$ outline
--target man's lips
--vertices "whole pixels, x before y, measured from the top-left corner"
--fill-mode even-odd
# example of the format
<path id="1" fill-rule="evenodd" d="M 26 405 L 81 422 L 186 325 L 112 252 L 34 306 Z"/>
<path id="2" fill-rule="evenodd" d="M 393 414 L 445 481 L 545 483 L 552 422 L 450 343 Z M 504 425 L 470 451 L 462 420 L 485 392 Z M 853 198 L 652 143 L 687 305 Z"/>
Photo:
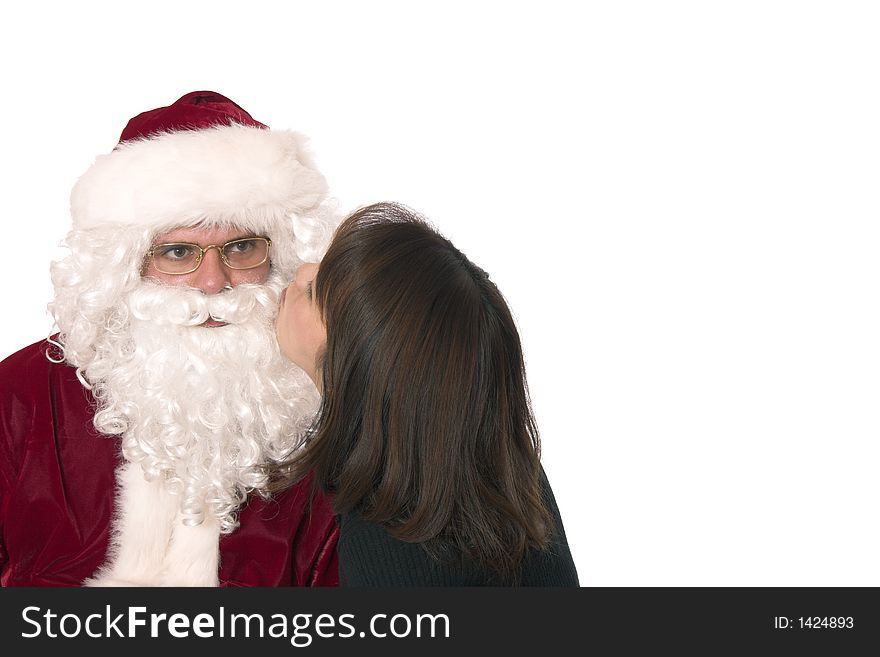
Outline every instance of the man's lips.
<path id="1" fill-rule="evenodd" d="M 218 321 L 212 318 L 207 319 L 201 326 L 208 327 L 219 327 L 227 325 L 227 322 Z"/>

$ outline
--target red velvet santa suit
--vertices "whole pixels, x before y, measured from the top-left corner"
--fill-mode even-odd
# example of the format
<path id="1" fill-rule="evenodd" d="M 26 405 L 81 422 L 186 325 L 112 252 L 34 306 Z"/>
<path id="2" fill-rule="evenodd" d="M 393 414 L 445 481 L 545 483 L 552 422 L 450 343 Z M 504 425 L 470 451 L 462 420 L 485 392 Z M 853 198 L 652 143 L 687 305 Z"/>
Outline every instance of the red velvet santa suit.
<path id="1" fill-rule="evenodd" d="M 118 438 L 98 433 L 92 424 L 94 399 L 78 380 L 73 366 L 51 363 L 45 356 L 50 344 L 43 340 L 20 351 L 0 363 L 0 525 L 0 583 L 4 586 L 78 586 L 105 562 L 116 487 L 115 471 L 121 460 Z M 240 527 L 233 533 L 221 536 L 219 578 L 221 586 L 332 586 L 338 584 L 336 546 L 338 530 L 329 502 L 321 496 L 309 501 L 309 482 L 304 482 L 267 501 L 253 494 L 240 510 Z"/>

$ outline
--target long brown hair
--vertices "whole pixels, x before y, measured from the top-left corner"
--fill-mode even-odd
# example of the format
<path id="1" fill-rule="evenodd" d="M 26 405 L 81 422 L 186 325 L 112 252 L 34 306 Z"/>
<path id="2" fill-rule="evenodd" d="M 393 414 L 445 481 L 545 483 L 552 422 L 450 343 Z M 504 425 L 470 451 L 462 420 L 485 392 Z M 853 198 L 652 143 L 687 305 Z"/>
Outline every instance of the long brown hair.
<path id="1" fill-rule="evenodd" d="M 503 575 L 514 572 L 529 548 L 543 548 L 547 543 L 552 521 L 540 493 L 539 437 L 529 403 L 520 338 L 506 302 L 490 278 L 414 212 L 399 204 L 379 203 L 358 210 L 341 224 L 314 280 L 314 294 L 327 330 L 327 345 L 318 368 L 324 393 L 319 413 L 302 446 L 282 468 L 281 484 L 290 484 L 314 470 L 316 484 L 333 495 L 336 513 L 356 510 L 400 540 L 423 543 L 434 555 L 450 547 Z"/>

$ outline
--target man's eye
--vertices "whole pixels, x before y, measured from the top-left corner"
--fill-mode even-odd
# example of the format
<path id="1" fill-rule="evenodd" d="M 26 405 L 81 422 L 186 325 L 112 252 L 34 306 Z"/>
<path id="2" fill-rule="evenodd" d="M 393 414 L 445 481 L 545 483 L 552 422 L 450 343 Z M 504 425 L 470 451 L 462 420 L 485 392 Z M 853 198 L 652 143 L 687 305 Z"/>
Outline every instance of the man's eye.
<path id="1" fill-rule="evenodd" d="M 249 252 L 255 248 L 255 240 L 241 240 L 228 245 L 226 249 L 227 254 L 241 254 Z"/>
<path id="2" fill-rule="evenodd" d="M 182 244 L 177 244 L 175 245 L 167 245 L 158 251 L 158 256 L 171 260 L 180 260 L 192 257 L 194 254 L 194 250 L 191 246 Z"/>

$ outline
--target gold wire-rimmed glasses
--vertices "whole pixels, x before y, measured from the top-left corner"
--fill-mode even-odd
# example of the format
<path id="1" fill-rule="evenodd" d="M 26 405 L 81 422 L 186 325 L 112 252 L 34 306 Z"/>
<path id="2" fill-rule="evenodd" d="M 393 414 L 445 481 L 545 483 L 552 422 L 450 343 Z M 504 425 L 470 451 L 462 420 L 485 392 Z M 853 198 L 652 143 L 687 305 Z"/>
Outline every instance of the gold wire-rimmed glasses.
<path id="1" fill-rule="evenodd" d="M 256 236 L 236 239 L 221 245 L 210 245 L 203 247 L 197 244 L 182 242 L 169 243 L 153 245 L 147 253 L 147 257 L 152 263 L 156 270 L 163 274 L 178 275 L 192 273 L 198 269 L 207 251 L 216 248 L 224 265 L 231 269 L 242 270 L 258 267 L 267 261 L 271 242 L 269 238 Z"/>

